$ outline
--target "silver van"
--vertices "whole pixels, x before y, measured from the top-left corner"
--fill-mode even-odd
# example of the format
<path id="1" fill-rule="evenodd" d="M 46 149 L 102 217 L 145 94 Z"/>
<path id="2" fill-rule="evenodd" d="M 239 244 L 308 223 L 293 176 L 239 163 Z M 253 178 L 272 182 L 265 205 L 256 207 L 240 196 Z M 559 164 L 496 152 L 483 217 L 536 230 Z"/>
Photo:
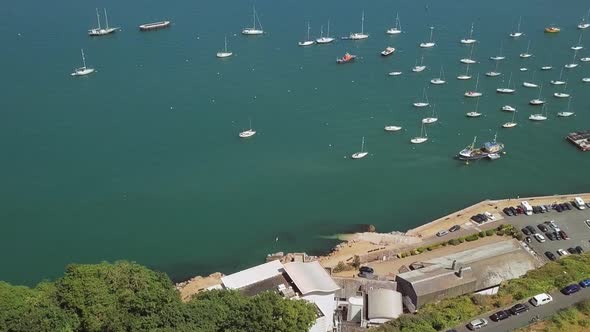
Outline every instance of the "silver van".
<path id="1" fill-rule="evenodd" d="M 536 295 L 531 298 L 530 302 L 533 306 L 537 307 L 553 301 L 552 297 L 549 295 L 545 293 L 541 293 L 541 294 Z"/>

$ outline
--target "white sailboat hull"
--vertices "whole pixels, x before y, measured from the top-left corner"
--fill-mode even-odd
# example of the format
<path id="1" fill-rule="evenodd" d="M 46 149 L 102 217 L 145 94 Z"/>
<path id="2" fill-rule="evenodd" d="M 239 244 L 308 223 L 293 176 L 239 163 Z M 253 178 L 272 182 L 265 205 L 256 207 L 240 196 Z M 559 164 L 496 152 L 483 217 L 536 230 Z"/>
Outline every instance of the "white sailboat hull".
<path id="1" fill-rule="evenodd" d="M 541 70 L 547 71 L 545 70 L 550 70 L 554 67 L 550 66 L 544 66 L 540 68 L 542 69 Z"/>
<path id="2" fill-rule="evenodd" d="M 80 68 L 73 70 L 75 71 L 71 73 L 71 76 L 85 76 L 91 74 L 95 72 L 95 69 L 91 68 L 87 68 L 83 67 L 85 68 Z"/>
<path id="3" fill-rule="evenodd" d="M 506 105 L 501 108 L 503 112 L 504 111 L 511 112 L 515 112 L 516 110 L 517 109 L 509 105 Z"/>
<path id="4" fill-rule="evenodd" d="M 402 127 L 400 126 L 385 126 L 384 129 L 385 131 L 392 132 L 398 131 L 402 129 Z"/>
<path id="5" fill-rule="evenodd" d="M 312 41 L 302 41 L 297 43 L 299 44 L 297 45 L 302 46 L 310 46 L 314 44 L 316 42 Z"/>
<path id="6" fill-rule="evenodd" d="M 262 30 L 260 30 L 252 28 L 245 28 L 247 29 L 243 29 L 242 32 L 243 35 L 261 35 L 265 32 Z"/>
<path id="7" fill-rule="evenodd" d="M 528 68 L 524 67 L 518 69 L 522 72 L 528 71 Z"/>
<path id="8" fill-rule="evenodd" d="M 580 61 L 585 62 L 590 62 L 590 57 L 583 57 L 585 58 L 580 58 Z"/>
<path id="9" fill-rule="evenodd" d="M 534 99 L 529 102 L 530 105 L 542 105 L 546 102 L 543 100 L 538 99 Z"/>
<path id="10" fill-rule="evenodd" d="M 461 39 L 460 42 L 462 44 L 472 44 L 477 42 L 477 40 L 473 39 Z"/>
<path id="11" fill-rule="evenodd" d="M 590 23 L 581 23 L 576 27 L 579 29 L 588 29 L 586 28 L 590 27 Z"/>
<path id="12" fill-rule="evenodd" d="M 396 28 L 391 28 L 386 31 L 387 34 L 393 35 L 400 34 L 402 31 Z"/>
<path id="13" fill-rule="evenodd" d="M 471 91 L 468 91 L 467 93 L 466 91 L 464 95 L 465 97 L 474 98 L 482 96 L 482 94 L 481 92 Z"/>
<path id="14" fill-rule="evenodd" d="M 441 85 L 446 83 L 446 81 L 439 78 L 435 78 L 430 81 L 431 84 L 437 85 Z"/>
<path id="15" fill-rule="evenodd" d="M 483 114 L 476 112 L 469 112 L 465 114 L 467 115 L 465 116 L 470 117 L 479 117 Z"/>
<path id="16" fill-rule="evenodd" d="M 88 30 L 88 35 L 91 36 L 103 36 L 111 34 L 120 29 L 115 27 L 113 28 L 96 28 Z"/>
<path id="17" fill-rule="evenodd" d="M 586 78 L 582 78 L 582 82 L 586 83 L 590 83 L 590 77 Z"/>
<path id="18" fill-rule="evenodd" d="M 435 46 L 435 43 L 433 42 L 428 42 L 424 43 L 421 43 L 419 46 L 422 48 L 431 48 Z"/>
<path id="19" fill-rule="evenodd" d="M 512 34 L 511 32 L 509 36 L 513 38 L 516 38 L 521 36 L 524 34 L 521 32 L 513 32 Z"/>
<path id="20" fill-rule="evenodd" d="M 430 117 L 428 118 L 426 118 L 422 119 L 422 123 L 425 124 L 430 124 L 434 123 L 438 121 L 438 118 Z"/>
<path id="21" fill-rule="evenodd" d="M 247 131 L 240 132 L 239 135 L 240 138 L 248 138 L 254 136 L 256 133 L 256 131 L 252 130 L 245 130 Z"/>
<path id="22" fill-rule="evenodd" d="M 571 49 L 574 50 L 579 50 L 583 49 L 583 46 L 572 46 Z"/>
<path id="23" fill-rule="evenodd" d="M 569 98 L 570 96 L 570 94 L 565 93 L 561 93 L 557 92 L 555 94 L 554 92 L 554 97 L 559 98 Z"/>
<path id="24" fill-rule="evenodd" d="M 226 58 L 231 56 L 234 54 L 231 52 L 218 52 L 216 55 L 217 58 Z"/>
<path id="25" fill-rule="evenodd" d="M 369 38 L 369 35 L 361 33 L 354 33 L 349 36 L 350 41 L 351 40 L 361 40 Z"/>
<path id="26" fill-rule="evenodd" d="M 419 108 L 421 108 L 429 106 L 429 103 L 421 102 L 420 102 L 413 103 L 413 106 Z"/>
<path id="27" fill-rule="evenodd" d="M 367 157 L 368 152 L 359 152 L 355 153 L 351 156 L 353 160 L 354 159 L 361 159 L 365 157 L 366 155 Z"/>
<path id="28" fill-rule="evenodd" d="M 426 137 L 415 137 L 410 140 L 411 143 L 416 144 L 420 144 L 425 142 L 429 139 Z"/>
<path id="29" fill-rule="evenodd" d="M 402 75 L 402 72 L 391 72 L 387 74 L 390 76 L 397 76 Z"/>
<path id="30" fill-rule="evenodd" d="M 499 72 L 487 72 L 485 75 L 489 77 L 496 77 L 501 75 L 501 73 Z"/>
<path id="31" fill-rule="evenodd" d="M 462 59 L 461 58 L 460 62 L 466 64 L 474 64 L 478 62 L 472 59 L 466 58 Z"/>
<path id="32" fill-rule="evenodd" d="M 518 56 L 521 58 L 528 58 L 532 57 L 532 54 L 524 53 L 522 53 Z"/>
<path id="33" fill-rule="evenodd" d="M 556 114 L 560 117 L 568 117 L 573 115 L 575 113 L 573 112 L 560 112 Z"/>
<path id="34" fill-rule="evenodd" d="M 461 75 L 457 76 L 457 79 L 460 80 L 468 80 L 472 78 L 472 76 L 466 75 Z"/>
<path id="35" fill-rule="evenodd" d="M 414 72 L 421 72 L 425 70 L 426 68 L 426 66 L 416 66 L 411 70 Z"/>
<path id="36" fill-rule="evenodd" d="M 497 93 L 506 94 L 511 94 L 515 92 L 515 89 L 505 88 L 500 88 L 496 89 Z"/>
<path id="37" fill-rule="evenodd" d="M 511 122 L 509 122 L 502 125 L 503 128 L 512 128 L 518 125 L 516 124 L 518 123 Z"/>
<path id="38" fill-rule="evenodd" d="M 328 37 L 323 37 L 316 39 L 316 41 L 319 44 L 325 44 L 332 43 L 334 40 L 334 38 Z"/>
<path id="39" fill-rule="evenodd" d="M 529 120 L 536 121 L 541 121 L 548 120 L 546 119 L 548 118 L 541 114 L 534 114 L 530 116 L 529 115 Z"/>
<path id="40" fill-rule="evenodd" d="M 567 83 L 564 81 L 555 80 L 551 80 L 550 83 L 550 84 L 555 85 L 563 85 Z"/>
<path id="41" fill-rule="evenodd" d="M 496 61 L 503 60 L 507 57 L 503 56 L 493 56 L 491 57 L 490 58 L 490 59 Z"/>
<path id="42" fill-rule="evenodd" d="M 571 69 L 576 67 L 579 65 L 576 63 L 572 63 L 570 64 L 566 64 L 564 67 L 568 69 Z"/>
<path id="43" fill-rule="evenodd" d="M 527 82 L 523 82 L 523 84 L 521 84 L 525 87 L 530 88 L 538 88 L 538 85 L 533 83 Z"/>

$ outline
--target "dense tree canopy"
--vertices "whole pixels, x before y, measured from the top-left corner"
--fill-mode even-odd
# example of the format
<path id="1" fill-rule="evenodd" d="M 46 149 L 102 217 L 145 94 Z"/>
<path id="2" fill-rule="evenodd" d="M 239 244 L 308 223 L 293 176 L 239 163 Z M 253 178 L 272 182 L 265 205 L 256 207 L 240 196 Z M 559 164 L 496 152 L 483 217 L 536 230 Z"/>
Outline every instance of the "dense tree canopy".
<path id="1" fill-rule="evenodd" d="M 288 332 L 307 331 L 312 325 L 316 318 L 315 306 L 304 301 L 284 299 L 276 293 L 268 292 L 252 297 L 247 297 L 236 291 L 213 291 L 200 294 L 187 303 L 183 303 L 169 278 L 165 274 L 152 271 L 135 263 L 119 262 L 113 264 L 104 263 L 93 265 L 70 265 L 62 278 L 54 282 L 41 283 L 34 289 L 0 282 L 0 331 L 12 332 L 57 331 L 63 332 L 86 331 L 155 331 L 159 332 L 186 331 L 226 331 L 231 332 L 268 331 Z"/>

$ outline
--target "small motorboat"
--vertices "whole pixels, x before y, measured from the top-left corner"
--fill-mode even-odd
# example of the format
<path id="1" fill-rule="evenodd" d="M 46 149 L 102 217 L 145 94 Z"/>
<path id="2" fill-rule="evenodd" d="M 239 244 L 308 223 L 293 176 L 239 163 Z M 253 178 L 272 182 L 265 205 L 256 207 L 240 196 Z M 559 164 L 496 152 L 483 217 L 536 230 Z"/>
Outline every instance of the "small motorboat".
<path id="1" fill-rule="evenodd" d="M 501 126 L 504 128 L 512 128 L 518 125 L 516 124 L 518 123 L 512 122 L 508 122 L 506 123 L 505 123 Z"/>
<path id="2" fill-rule="evenodd" d="M 466 92 L 465 92 L 464 96 L 467 97 L 474 98 L 482 96 L 482 93 L 480 92 L 472 91 L 468 91 Z"/>
<path id="3" fill-rule="evenodd" d="M 523 84 L 521 84 L 525 87 L 530 88 L 538 88 L 538 85 L 534 83 L 527 82 L 523 82 Z"/>
<path id="4" fill-rule="evenodd" d="M 522 67 L 518 69 L 522 72 L 524 72 L 528 71 L 528 68 L 524 67 Z"/>
<path id="5" fill-rule="evenodd" d="M 531 100 L 530 100 L 529 104 L 532 105 L 541 105 L 545 104 L 545 101 L 541 99 L 537 99 L 539 98 Z"/>
<path id="6" fill-rule="evenodd" d="M 560 98 L 569 98 L 570 96 L 570 94 L 565 93 L 561 92 L 557 92 L 553 94 L 555 96 L 553 97 Z"/>
<path id="7" fill-rule="evenodd" d="M 560 28 L 555 26 L 550 26 L 544 29 L 545 34 L 546 33 L 558 33 L 560 32 Z"/>
<path id="8" fill-rule="evenodd" d="M 489 71 L 491 72 L 486 72 L 485 75 L 489 77 L 496 77 L 501 75 L 501 73 L 499 72 L 493 71 Z"/>
<path id="9" fill-rule="evenodd" d="M 514 112 L 516 111 L 516 107 L 515 109 L 514 107 L 509 105 L 504 105 L 506 106 L 502 106 L 501 110 L 504 111 L 510 112 Z"/>
<path id="10" fill-rule="evenodd" d="M 399 71 L 396 71 L 388 73 L 389 76 L 398 76 L 403 74 L 403 73 Z"/>
<path id="11" fill-rule="evenodd" d="M 496 61 L 498 61 L 506 59 L 506 57 L 504 56 L 491 56 L 490 59 Z"/>
<path id="12" fill-rule="evenodd" d="M 395 48 L 393 47 L 388 47 L 380 53 L 382 54 L 380 55 L 384 56 L 388 56 L 394 53 L 395 52 Z"/>
<path id="13" fill-rule="evenodd" d="M 584 57 L 582 58 L 578 59 L 583 62 L 590 62 L 590 57 Z"/>
<path id="14" fill-rule="evenodd" d="M 550 70 L 554 67 L 550 66 L 543 66 L 542 65 L 541 70 L 548 71 L 546 70 Z"/>
<path id="15" fill-rule="evenodd" d="M 590 77 L 586 77 L 588 78 L 582 78 L 582 82 L 586 83 L 590 83 Z"/>
<path id="16" fill-rule="evenodd" d="M 337 58 L 336 62 L 339 64 L 343 64 L 345 63 L 352 62 L 356 59 L 356 55 L 352 55 L 348 53 L 347 53 L 341 58 Z"/>
<path id="17" fill-rule="evenodd" d="M 401 126 L 397 126 L 392 125 L 388 126 L 386 126 L 385 125 L 384 130 L 390 132 L 395 132 L 401 130 L 402 128 Z"/>
<path id="18" fill-rule="evenodd" d="M 248 138 L 254 136 L 256 133 L 256 131 L 251 129 L 248 129 L 248 130 L 240 132 L 239 135 L 240 138 Z"/>

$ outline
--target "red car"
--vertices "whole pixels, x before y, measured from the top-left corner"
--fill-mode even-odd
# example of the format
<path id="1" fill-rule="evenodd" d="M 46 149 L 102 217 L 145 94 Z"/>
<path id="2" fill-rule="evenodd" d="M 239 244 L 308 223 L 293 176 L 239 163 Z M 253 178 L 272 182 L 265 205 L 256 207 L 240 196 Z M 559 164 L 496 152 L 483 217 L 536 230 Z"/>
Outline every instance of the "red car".
<path id="1" fill-rule="evenodd" d="M 569 237 L 568 236 L 564 231 L 560 230 L 559 233 L 560 237 L 564 239 L 565 240 L 569 240 Z"/>

